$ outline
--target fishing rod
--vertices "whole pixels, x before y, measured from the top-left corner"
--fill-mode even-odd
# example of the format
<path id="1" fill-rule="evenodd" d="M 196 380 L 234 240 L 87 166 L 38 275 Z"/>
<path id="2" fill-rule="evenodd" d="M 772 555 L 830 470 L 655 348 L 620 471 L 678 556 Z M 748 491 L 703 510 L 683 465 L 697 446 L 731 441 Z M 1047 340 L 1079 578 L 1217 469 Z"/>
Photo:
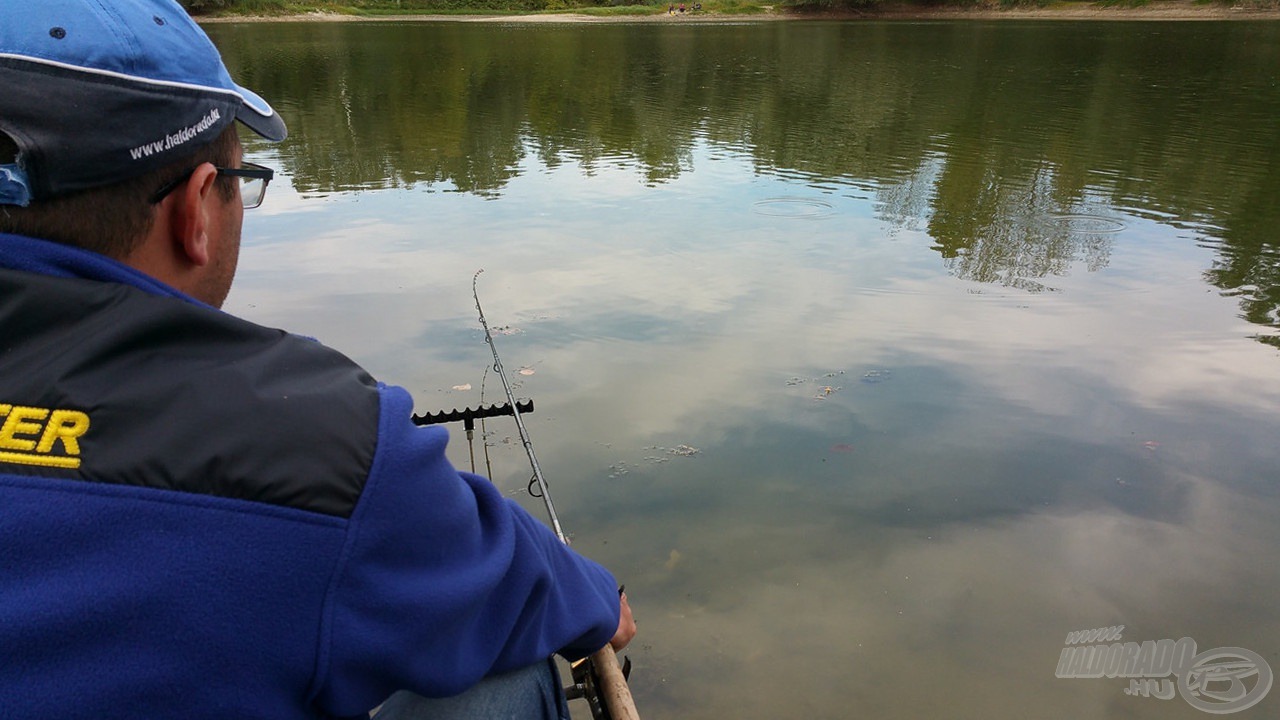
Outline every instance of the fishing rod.
<path id="1" fill-rule="evenodd" d="M 473 296 L 481 325 L 494 360 L 493 368 L 501 380 L 508 402 L 485 406 L 413 416 L 413 421 L 419 425 L 463 420 L 470 440 L 476 419 L 506 415 L 513 417 L 533 472 L 529 487 L 531 493 L 535 484 L 547 510 L 554 533 L 562 543 L 569 546 L 570 540 L 562 528 L 551 497 L 550 490 L 536 457 L 531 440 L 521 414 L 534 411 L 532 401 L 517 401 L 500 358 L 478 296 L 478 279 L 482 269 L 473 275 Z M 640 720 L 627 682 L 630 666 L 629 659 L 621 666 L 611 645 L 607 644 L 590 656 L 571 665 L 574 685 L 565 690 L 566 699 L 586 699 L 594 720 Z"/>
<path id="2" fill-rule="evenodd" d="M 490 348 L 494 361 L 493 368 L 500 378 L 511 408 L 513 417 L 533 472 L 533 476 L 548 513 L 553 530 L 562 543 L 567 545 L 571 542 L 562 528 L 551 497 L 549 488 L 538 463 L 531 440 L 525 427 L 519 407 L 501 361 L 480 303 L 477 286 L 479 275 L 483 272 L 483 268 L 473 275 L 473 295 L 480 322 L 484 330 L 485 339 Z"/>

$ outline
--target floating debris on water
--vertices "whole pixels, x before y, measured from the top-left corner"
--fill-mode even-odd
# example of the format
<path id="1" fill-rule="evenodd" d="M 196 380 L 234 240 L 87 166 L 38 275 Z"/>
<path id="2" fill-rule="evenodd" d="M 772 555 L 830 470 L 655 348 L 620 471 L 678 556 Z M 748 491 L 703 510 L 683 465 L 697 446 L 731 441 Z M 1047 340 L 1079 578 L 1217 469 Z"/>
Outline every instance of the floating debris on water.
<path id="1" fill-rule="evenodd" d="M 1143 445 L 1146 449 L 1154 452 L 1156 450 L 1160 447 L 1161 443 L 1153 440 L 1144 442 Z"/>
<path id="2" fill-rule="evenodd" d="M 892 373 L 888 370 L 872 370 L 863 374 L 860 379 L 862 383 L 875 384 L 892 379 Z"/>
<path id="3" fill-rule="evenodd" d="M 672 549 L 670 552 L 669 557 L 664 565 L 667 570 L 673 570 L 680 562 L 682 558 L 681 554 L 678 550 Z"/>
<path id="4" fill-rule="evenodd" d="M 819 386 L 817 393 L 813 398 L 821 400 L 843 389 L 842 387 L 835 385 L 829 383 L 830 379 L 837 378 L 846 374 L 845 370 L 835 370 L 824 373 L 821 377 L 811 378 L 807 378 L 796 376 L 789 378 L 786 382 L 786 386 L 799 386 L 813 383 Z"/>
<path id="5" fill-rule="evenodd" d="M 535 374 L 535 370 L 531 367 L 526 366 L 518 369 L 517 372 L 519 375 L 526 376 L 531 376 Z"/>
<path id="6" fill-rule="evenodd" d="M 619 462 L 609 466 L 610 471 L 609 478 L 612 479 L 616 479 L 629 474 L 630 469 L 625 462 Z"/>
<path id="7" fill-rule="evenodd" d="M 459 391 L 468 391 L 472 389 L 472 385 L 469 383 L 465 383 L 463 384 L 452 386 L 452 390 Z"/>
<path id="8" fill-rule="evenodd" d="M 851 453 L 854 451 L 854 447 L 848 443 L 837 443 L 831 447 L 831 452 L 842 453 Z"/>
<path id="9" fill-rule="evenodd" d="M 503 335 L 513 335 L 523 332 L 520 328 L 509 325 L 491 328 L 492 334 Z"/>
<path id="10" fill-rule="evenodd" d="M 797 386 L 812 382 L 827 385 L 826 380 L 844 375 L 845 370 L 837 370 L 824 373 L 820 378 L 807 378 L 796 376 L 789 378 L 786 382 L 786 386 Z"/>
<path id="11" fill-rule="evenodd" d="M 649 446 L 644 449 L 649 450 L 655 450 L 671 456 L 686 457 L 691 457 L 699 454 L 702 450 L 686 444 L 682 444 L 672 448 L 661 446 Z M 657 456 L 646 456 L 645 460 L 651 462 L 665 462 L 668 458 Z"/>

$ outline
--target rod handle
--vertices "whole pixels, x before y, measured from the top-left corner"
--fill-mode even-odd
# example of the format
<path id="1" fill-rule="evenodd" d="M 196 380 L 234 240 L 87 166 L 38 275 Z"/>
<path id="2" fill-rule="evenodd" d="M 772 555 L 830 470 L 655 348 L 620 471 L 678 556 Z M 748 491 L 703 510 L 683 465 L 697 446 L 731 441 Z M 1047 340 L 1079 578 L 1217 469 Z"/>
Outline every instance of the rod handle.
<path id="1" fill-rule="evenodd" d="M 600 691 L 611 716 L 612 720 L 640 720 L 630 690 L 612 646 L 606 644 L 603 648 L 592 655 L 591 659 L 600 681 Z"/>

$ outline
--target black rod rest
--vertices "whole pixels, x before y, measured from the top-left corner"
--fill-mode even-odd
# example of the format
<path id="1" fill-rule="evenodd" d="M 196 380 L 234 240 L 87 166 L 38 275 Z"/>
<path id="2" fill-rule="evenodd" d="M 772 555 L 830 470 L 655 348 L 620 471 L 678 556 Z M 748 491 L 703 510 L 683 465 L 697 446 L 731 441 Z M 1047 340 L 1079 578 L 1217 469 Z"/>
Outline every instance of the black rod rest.
<path id="1" fill-rule="evenodd" d="M 475 408 L 467 408 L 433 412 L 422 415 L 413 415 L 411 419 L 414 424 L 419 426 L 426 425 L 462 421 L 467 430 L 472 430 L 476 419 L 505 416 L 514 416 L 515 412 L 507 401 L 488 405 L 482 405 Z M 534 409 L 533 401 L 529 399 L 517 400 L 516 409 L 521 413 L 532 413 Z"/>

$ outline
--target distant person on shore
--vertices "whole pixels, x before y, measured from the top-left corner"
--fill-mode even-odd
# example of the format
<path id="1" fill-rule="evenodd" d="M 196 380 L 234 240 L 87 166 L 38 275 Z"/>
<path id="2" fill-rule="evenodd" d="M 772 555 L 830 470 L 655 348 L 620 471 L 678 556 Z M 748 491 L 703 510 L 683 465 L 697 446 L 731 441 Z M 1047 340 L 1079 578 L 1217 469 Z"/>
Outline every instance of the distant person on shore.
<path id="1" fill-rule="evenodd" d="M 409 393 L 377 382 L 353 361 L 319 343 L 221 312 L 237 267 L 244 212 L 261 204 L 273 170 L 243 162 L 236 121 L 271 142 L 285 139 L 285 123 L 263 99 L 233 82 L 211 41 L 174 0 L 0 0 L 0 547 L 4 547 L 0 585 L 0 718 L 241 720 L 363 717 L 384 702 L 379 718 L 569 718 L 552 655 L 582 657 L 608 644 L 620 650 L 636 633 L 630 609 L 609 571 L 564 546 L 549 529 L 478 476 L 456 471 L 445 457 L 447 430 L 413 426 Z"/>

